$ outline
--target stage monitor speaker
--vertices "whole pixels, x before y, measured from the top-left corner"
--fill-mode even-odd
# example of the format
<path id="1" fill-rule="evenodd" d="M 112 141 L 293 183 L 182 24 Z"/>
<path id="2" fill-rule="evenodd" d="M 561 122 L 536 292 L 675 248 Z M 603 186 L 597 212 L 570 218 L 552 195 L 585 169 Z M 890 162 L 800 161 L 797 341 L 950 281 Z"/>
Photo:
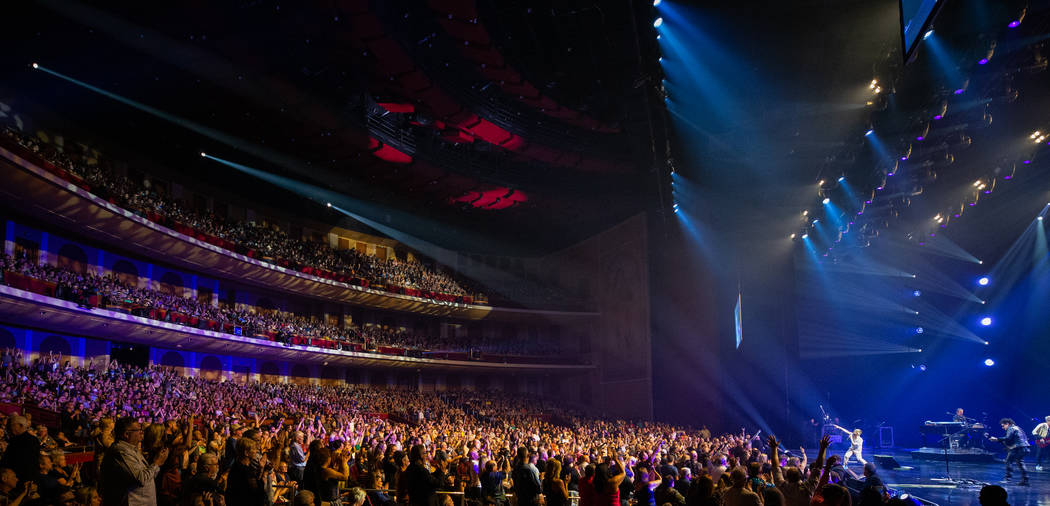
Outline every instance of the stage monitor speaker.
<path id="1" fill-rule="evenodd" d="M 874 461 L 876 462 L 877 466 L 883 469 L 891 470 L 900 469 L 902 466 L 897 462 L 893 456 L 887 455 L 873 455 Z"/>

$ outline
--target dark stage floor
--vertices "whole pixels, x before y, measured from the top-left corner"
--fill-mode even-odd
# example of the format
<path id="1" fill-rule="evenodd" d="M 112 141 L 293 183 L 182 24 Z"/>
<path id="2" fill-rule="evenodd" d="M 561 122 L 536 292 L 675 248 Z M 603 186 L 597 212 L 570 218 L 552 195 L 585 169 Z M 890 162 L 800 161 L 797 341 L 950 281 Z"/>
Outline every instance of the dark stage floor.
<path id="1" fill-rule="evenodd" d="M 911 450 L 901 449 L 865 449 L 865 459 L 871 459 L 874 454 L 893 455 L 899 464 L 913 469 L 892 470 L 880 468 L 878 472 L 890 488 L 919 497 L 942 506 L 950 505 L 955 506 L 978 505 L 978 494 L 983 484 L 997 484 L 1005 487 L 1009 495 L 1008 502 L 1013 506 L 1050 505 L 1050 471 L 1036 472 L 1033 454 L 1026 461 L 1030 476 L 1031 487 L 1016 486 L 1021 473 L 1014 469 L 1014 479 L 1009 483 L 1000 482 L 1004 474 L 1002 455 L 997 455 L 995 463 L 973 463 L 951 462 L 950 468 L 951 478 L 958 480 L 973 480 L 979 483 L 975 485 L 945 483 L 937 479 L 945 478 L 945 465 L 943 461 L 914 460 L 911 456 Z M 859 475 L 862 467 L 853 461 L 849 467 Z M 809 455 L 816 455 L 815 450 Z"/>

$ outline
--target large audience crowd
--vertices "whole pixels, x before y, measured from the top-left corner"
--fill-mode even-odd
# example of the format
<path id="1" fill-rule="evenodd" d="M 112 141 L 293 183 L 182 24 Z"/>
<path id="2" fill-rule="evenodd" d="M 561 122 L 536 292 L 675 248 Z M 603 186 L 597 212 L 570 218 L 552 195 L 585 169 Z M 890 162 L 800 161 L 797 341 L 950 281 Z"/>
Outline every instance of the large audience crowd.
<path id="1" fill-rule="evenodd" d="M 830 440 L 825 437 L 812 461 L 803 451 L 787 454 L 775 436 L 762 440 L 745 432 L 715 435 L 706 429 L 602 419 L 531 397 L 483 391 L 431 392 L 363 387 L 220 382 L 182 376 L 163 368 L 138 368 L 112 363 L 75 367 L 55 356 L 44 356 L 28 365 L 17 352 L 4 352 L 0 402 L 31 402 L 59 413 L 57 426 L 46 427 L 19 413 L 7 416 L 0 451 L 0 504 L 209 505 L 378 505 L 591 506 L 774 506 L 916 504 L 904 498 L 892 497 L 871 464 L 856 472 L 829 453 Z M 83 448 L 89 458 L 72 466 L 66 462 L 68 450 Z"/>
<path id="2" fill-rule="evenodd" d="M 234 330 L 245 336 L 271 336 L 280 341 L 305 345 L 320 339 L 333 342 L 336 349 L 357 350 L 400 349 L 408 352 L 435 351 L 479 351 L 492 354 L 560 354 L 563 350 L 555 342 L 512 339 L 473 339 L 466 337 L 429 337 L 378 325 L 339 327 L 328 325 L 315 318 L 306 318 L 287 313 L 231 307 L 172 294 L 164 291 L 132 286 L 114 274 L 79 273 L 22 257 L 13 257 L 5 254 L 0 259 L 0 273 L 13 272 L 56 284 L 54 296 L 86 306 L 95 304 L 99 306 L 128 308 L 138 315 L 147 315 L 201 328 L 210 320 L 219 323 L 215 328 Z M 188 318 L 175 320 L 172 313 L 185 314 Z M 164 309 L 163 317 L 158 313 L 155 309 Z"/>
<path id="3" fill-rule="evenodd" d="M 479 296 L 479 292 L 470 281 L 455 276 L 439 268 L 429 268 L 421 263 L 393 258 L 382 260 L 377 257 L 363 254 L 354 249 L 335 249 L 323 241 L 310 241 L 294 238 L 278 228 L 260 223 L 227 219 L 210 212 L 198 212 L 152 187 L 147 179 L 141 183 L 132 180 L 109 167 L 105 159 L 96 160 L 92 163 L 83 163 L 71 152 L 65 152 L 10 128 L 4 128 L 6 137 L 39 154 L 85 182 L 92 192 L 140 215 L 159 215 L 168 222 L 181 224 L 196 231 L 231 242 L 258 253 L 258 257 L 272 261 L 283 260 L 298 265 L 368 280 L 371 285 L 400 287 L 458 296 L 468 295 Z"/>

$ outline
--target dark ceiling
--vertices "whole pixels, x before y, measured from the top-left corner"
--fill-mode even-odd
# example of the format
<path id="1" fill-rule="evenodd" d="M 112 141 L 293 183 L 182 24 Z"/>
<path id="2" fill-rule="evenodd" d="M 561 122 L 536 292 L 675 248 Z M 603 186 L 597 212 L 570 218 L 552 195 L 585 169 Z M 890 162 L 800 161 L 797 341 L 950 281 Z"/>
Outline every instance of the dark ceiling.
<path id="1" fill-rule="evenodd" d="M 296 2 L 258 1 L 157 4 L 134 2 L 83 3 L 49 0 L 19 4 L 5 33 L 4 76 L 0 85 L 5 101 L 38 121 L 41 127 L 61 130 L 70 138 L 88 138 L 129 159 L 149 159 L 216 187 L 232 188 L 301 210 L 300 202 L 281 198 L 281 192 L 194 156 L 200 151 L 334 190 L 369 206 L 380 220 L 386 210 L 427 218 L 449 246 L 465 246 L 454 237 L 465 230 L 489 239 L 476 249 L 506 249 L 520 253 L 537 253 L 561 247 L 654 205 L 653 140 L 647 113 L 653 88 L 640 78 L 652 69 L 641 68 L 630 3 L 601 4 L 582 2 L 477 2 L 473 0 Z M 30 61 L 178 117 L 172 123 L 28 68 Z M 226 141 L 187 130 L 182 119 L 217 131 Z"/>
<path id="2" fill-rule="evenodd" d="M 859 250 L 886 236 L 918 242 L 931 233 L 942 233 L 990 255 L 1008 246 L 1016 234 L 979 228 L 972 217 L 1004 206 L 1032 219 L 1048 198 L 1046 147 L 1032 144 L 1027 138 L 1034 130 L 1046 129 L 1050 85 L 1046 57 L 1050 20 L 1050 2 L 966 0 L 946 2 L 934 21 L 935 35 L 920 43 L 914 59 L 906 64 L 901 61 L 898 2 L 786 2 L 763 6 L 686 7 L 678 3 L 663 4 L 664 32 L 683 40 L 682 31 L 703 33 L 706 37 L 688 39 L 699 64 L 719 62 L 703 83 L 681 82 L 674 66 L 680 59 L 666 43 L 669 100 L 677 157 L 676 168 L 685 183 L 676 194 L 686 211 L 720 232 L 728 243 L 752 254 L 788 252 L 788 235 L 810 232 L 816 248 L 830 259 Z M 692 99 L 706 89 L 718 91 L 719 103 Z M 988 186 L 977 194 L 972 185 L 979 178 Z M 716 106 L 726 106 L 735 114 L 719 116 Z M 872 80 L 877 79 L 881 94 L 868 88 Z M 946 214 L 948 223 L 934 222 L 933 217 Z M 843 176 L 852 195 L 837 180 Z"/>
<path id="3" fill-rule="evenodd" d="M 302 212 L 301 203 L 196 156 L 200 151 L 335 190 L 370 206 L 375 218 L 398 211 L 427 220 L 428 238 L 449 247 L 530 254 L 552 251 L 646 209 L 661 224 L 672 223 L 670 183 L 664 165 L 664 136 L 671 131 L 674 165 L 695 187 L 696 213 L 733 236 L 774 241 L 802 231 L 801 210 L 822 214 L 821 198 L 842 192 L 833 182 L 845 174 L 858 194 L 867 195 L 884 186 L 845 236 L 855 248 L 890 230 L 918 234 L 919 224 L 960 198 L 960 186 L 1023 154 L 1002 152 L 1003 144 L 1044 119 L 1036 90 L 1047 85 L 1041 35 L 1046 33 L 1047 1 L 1029 2 L 1026 21 L 1014 31 L 1004 24 L 1027 4 L 1019 0 L 946 2 L 935 26 L 953 72 L 968 80 L 966 94 L 958 96 L 925 42 L 907 67 L 900 62 L 898 3 L 893 0 L 810 0 L 795 2 L 670 2 L 655 10 L 648 0 L 601 1 L 433 0 L 306 2 L 253 1 L 164 4 L 46 0 L 16 5 L 5 37 L 0 94 L 18 108 L 47 111 L 81 135 L 99 137 L 115 149 L 176 168 L 213 186 L 235 189 Z M 684 30 L 710 45 L 689 45 L 699 61 L 715 63 L 710 81 L 669 81 L 670 115 L 660 102 L 661 53 L 651 19 L 670 8 L 666 29 Z M 237 138 L 225 144 L 27 68 L 31 61 Z M 709 108 L 677 109 L 675 104 L 718 88 L 736 113 L 719 119 Z M 911 158 L 884 184 L 891 167 L 875 157 L 862 133 L 873 125 L 894 160 L 911 149 Z M 992 40 L 999 44 L 988 66 L 975 64 Z M 877 77 L 887 91 L 874 98 L 865 85 Z M 947 104 L 949 121 L 932 122 L 932 115 Z M 929 132 L 923 146 L 913 142 L 918 132 Z"/>

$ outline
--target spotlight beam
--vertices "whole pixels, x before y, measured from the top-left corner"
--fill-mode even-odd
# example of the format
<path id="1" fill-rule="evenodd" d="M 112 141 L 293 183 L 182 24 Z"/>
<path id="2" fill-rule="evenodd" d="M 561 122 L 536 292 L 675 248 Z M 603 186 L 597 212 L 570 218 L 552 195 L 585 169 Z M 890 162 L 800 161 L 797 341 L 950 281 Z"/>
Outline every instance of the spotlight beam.
<path id="1" fill-rule="evenodd" d="M 76 85 L 188 130 L 255 157 L 295 171 L 305 177 L 338 181 L 344 181 L 348 185 L 366 185 L 363 181 L 348 177 L 345 173 L 339 174 L 333 171 L 313 167 L 295 158 L 210 127 L 117 94 L 38 64 L 36 70 Z"/>
<path id="2" fill-rule="evenodd" d="M 339 193 L 289 178 L 264 171 L 202 152 L 203 157 L 245 173 L 279 187 L 284 188 L 339 212 L 344 215 L 366 225 L 399 242 L 445 265 L 456 265 L 456 252 L 442 247 L 399 229 L 370 218 L 364 214 L 391 217 L 390 222 L 397 223 L 408 223 L 423 230 L 436 228 L 443 231 L 444 236 L 452 235 L 449 227 L 395 210 L 381 207 L 351 198 Z M 485 265 L 460 266 L 461 271 L 467 276 L 485 285 L 486 291 L 493 293 L 503 293 L 501 286 L 519 286 L 525 281 L 511 273 Z M 474 244 L 474 247 L 485 247 L 484 240 L 471 234 L 462 240 L 462 244 Z M 361 212 L 356 212 L 351 208 L 360 208 Z M 503 294 L 508 297 L 513 294 Z"/>

